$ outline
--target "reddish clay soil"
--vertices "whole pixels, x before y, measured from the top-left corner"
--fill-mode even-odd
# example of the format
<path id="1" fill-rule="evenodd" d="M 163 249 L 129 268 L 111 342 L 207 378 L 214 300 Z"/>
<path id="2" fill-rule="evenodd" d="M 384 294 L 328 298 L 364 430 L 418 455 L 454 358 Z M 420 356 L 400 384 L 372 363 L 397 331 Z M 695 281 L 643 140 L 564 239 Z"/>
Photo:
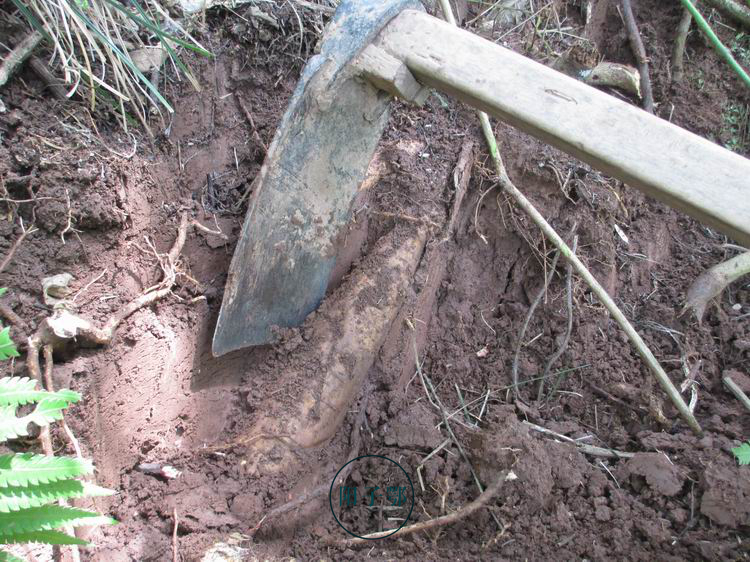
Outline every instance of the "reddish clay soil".
<path id="1" fill-rule="evenodd" d="M 444 559 L 739 560 L 749 556 L 750 467 L 738 467 L 729 449 L 750 437 L 750 416 L 720 382 L 725 373 L 750 392 L 750 287 L 746 278 L 732 285 L 700 323 L 681 309 L 687 289 L 701 271 L 735 254 L 722 235 L 502 123 L 495 126 L 510 175 L 564 237 L 577 225 L 579 254 L 629 317 L 678 386 L 693 367 L 699 384 L 696 416 L 706 432 L 702 439 L 691 434 L 621 331 L 580 279 L 572 278 L 573 326 L 569 345 L 551 368 L 553 395 L 537 401 L 538 378 L 566 332 L 566 268 L 561 263 L 526 332 L 519 362 L 520 403 L 513 402 L 511 367 L 523 320 L 549 269 L 554 252 L 520 210 L 492 186 L 491 167 L 474 113 L 444 96 L 433 95 L 422 109 L 396 103 L 379 151 L 380 178 L 356 204 L 353 222 L 323 314 L 336 309 L 338 283 L 360 267 L 387 284 L 370 252 L 388 232 L 405 237 L 421 225 L 455 223 L 455 234 L 444 237 L 434 229 L 403 305 L 369 373 L 363 389 L 333 439 L 304 453 L 284 472 L 266 472 L 241 443 L 271 401 L 282 415 L 310 378 L 324 372 L 306 326 L 284 332 L 282 342 L 213 358 L 209 349 L 228 268 L 245 209 L 239 200 L 253 182 L 300 70 L 316 39 L 312 22 L 300 47 L 295 16 L 287 7 L 275 9 L 282 31 L 247 23 L 231 14 L 210 14 L 202 38 L 217 59 L 192 61 L 206 89 L 196 94 L 186 82 L 171 82 L 166 92 L 177 106 L 168 131 L 151 140 L 137 131 L 126 136 L 101 108 L 92 121 L 82 102 L 56 103 L 31 71 L 25 69 L 1 94 L 8 111 L 0 115 L 0 182 L 11 199 L 36 199 L 35 203 L 3 204 L 0 252 L 4 255 L 20 232 L 20 219 L 40 229 L 24 241 L 0 280 L 10 290 L 3 300 L 32 328 L 51 312 L 41 298 L 41 278 L 64 272 L 73 273 L 78 312 L 99 323 L 161 278 L 150 244 L 162 253 L 171 248 L 182 211 L 230 239 L 191 230 L 180 259 L 182 275 L 171 296 L 130 316 L 110 347 L 60 350 L 55 356 L 54 384 L 84 394 L 65 417 L 97 468 L 96 481 L 119 492 L 91 503 L 121 524 L 84 533 L 96 544 L 82 555 L 91 561 L 168 560 L 199 560 L 217 543 L 212 560 L 397 558 Z M 516 475 L 489 504 L 466 520 L 428 532 L 353 546 L 330 512 L 327 488 L 352 451 L 396 459 L 415 484 L 413 523 L 456 511 L 479 495 L 470 468 L 453 442 L 429 458 L 416 475 L 423 460 L 449 437 L 415 372 L 415 346 L 423 372 L 429 376 L 479 480 L 486 486 L 507 468 Z M 750 104 L 747 93 L 695 30 L 688 38 L 685 82 L 671 85 L 668 63 L 680 4 L 641 0 L 633 4 L 649 55 L 659 116 L 720 143 L 729 141 L 721 114 L 728 102 Z M 590 37 L 606 60 L 627 64 L 635 62 L 614 3 L 595 1 L 592 21 L 585 27 L 576 2 L 551 3 L 572 34 Z M 529 23 L 503 38 L 506 45 L 546 64 L 575 40 L 562 34 L 535 35 Z M 627 460 L 588 455 L 569 442 L 531 430 L 526 421 L 582 443 L 636 454 Z M 473 149 L 466 197 L 454 213 L 454 170 L 468 145 Z M 142 471 L 142 463 L 169 464 L 182 473 L 172 480 Z M 73 454 L 63 432 L 53 434 L 57 453 Z M 364 477 L 355 469 L 347 482 L 356 486 Z M 377 530 L 355 517 L 351 528 Z M 13 443 L 13 449 L 38 448 L 37 443 Z M 252 114 L 256 136 L 238 100 Z M 23 376 L 22 363 L 3 368 Z M 721 26 L 721 36 L 730 42 L 734 33 Z M 292 510 L 271 511 L 297 499 Z M 281 377 L 291 364 L 298 377 Z M 505 29 L 483 30 L 497 39 Z M 17 342 L 29 334 L 14 328 Z"/>

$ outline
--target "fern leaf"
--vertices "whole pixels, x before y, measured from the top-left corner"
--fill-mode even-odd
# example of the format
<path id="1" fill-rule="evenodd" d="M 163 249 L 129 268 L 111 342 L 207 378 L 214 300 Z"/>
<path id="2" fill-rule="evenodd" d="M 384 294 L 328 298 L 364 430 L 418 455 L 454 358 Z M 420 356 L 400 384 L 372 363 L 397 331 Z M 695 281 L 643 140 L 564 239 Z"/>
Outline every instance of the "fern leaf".
<path id="1" fill-rule="evenodd" d="M 35 485 L 59 481 L 89 474 L 93 472 L 93 465 L 90 460 L 65 457 L 54 457 L 29 453 L 0 455 L 0 487 L 15 486 L 24 486 Z"/>
<path id="2" fill-rule="evenodd" d="M 39 543 L 55 545 L 78 545 L 85 546 L 89 544 L 86 541 L 59 531 L 48 530 L 44 531 L 37 531 L 22 533 L 18 533 L 6 536 L 0 536 L 0 543 L 5 544 L 14 544 Z M 3 562 L 1 555 L 0 562 Z"/>
<path id="3" fill-rule="evenodd" d="M 4 551 L 0 551 L 0 562 L 25 562 L 24 560 L 14 555 Z"/>
<path id="4" fill-rule="evenodd" d="M 750 441 L 748 441 L 735 448 L 731 449 L 733 453 L 737 459 L 740 465 L 746 465 L 750 464 Z"/>
<path id="5" fill-rule="evenodd" d="M 14 342 L 11 340 L 9 332 L 11 327 L 5 327 L 0 332 L 0 360 L 5 360 L 14 357 L 18 357 L 19 355 Z"/>
<path id="6" fill-rule="evenodd" d="M 15 406 L 4 406 L 0 407 L 0 441 L 28 435 L 28 424 L 32 422 L 41 427 L 48 425 L 54 421 L 62 419 L 63 416 L 62 411 L 71 403 L 66 400 L 61 400 L 53 398 L 46 398 L 39 402 L 34 410 L 26 416 L 18 418 L 15 415 Z"/>
<path id="7" fill-rule="evenodd" d="M 16 407 L 12 406 L 0 406 L 0 442 L 20 436 L 24 435 L 28 435 L 27 426 L 29 421 L 22 418 L 17 418 L 15 414 Z"/>
<path id="8" fill-rule="evenodd" d="M 0 513 L 0 544 L 4 541 L 5 537 L 33 531 L 39 531 L 52 530 L 67 525 L 77 526 L 82 525 L 90 525 L 113 524 L 117 522 L 108 516 L 102 516 L 95 512 L 81 509 L 57 505 L 47 505 L 22 510 L 10 513 Z"/>
<path id="9" fill-rule="evenodd" d="M 70 404 L 79 401 L 81 397 L 79 393 L 68 390 L 62 390 L 53 393 L 42 390 L 36 390 L 36 380 L 25 377 L 4 377 L 0 379 L 0 406 L 11 405 L 22 405 L 34 402 L 39 402 L 47 398 L 51 398 L 68 401 Z"/>
<path id="10" fill-rule="evenodd" d="M 57 482 L 27 486 L 18 486 L 0 487 L 0 513 L 5 513 L 33 507 L 38 507 L 61 499 L 108 496 L 114 494 L 114 491 L 86 482 L 78 480 L 63 480 Z"/>
<path id="11" fill-rule="evenodd" d="M 0 288 L 0 296 L 2 296 L 6 293 L 8 289 L 6 288 Z"/>

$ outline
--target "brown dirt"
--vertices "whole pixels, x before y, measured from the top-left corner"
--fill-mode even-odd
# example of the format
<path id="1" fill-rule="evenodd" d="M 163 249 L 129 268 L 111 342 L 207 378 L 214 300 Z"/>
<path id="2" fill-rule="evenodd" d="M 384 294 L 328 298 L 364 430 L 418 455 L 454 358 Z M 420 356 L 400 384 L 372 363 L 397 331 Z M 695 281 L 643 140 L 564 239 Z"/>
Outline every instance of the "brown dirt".
<path id="1" fill-rule="evenodd" d="M 750 436 L 750 418 L 720 382 L 727 371 L 750 388 L 750 287 L 743 280 L 730 287 L 700 325 L 680 311 L 687 287 L 703 270 L 731 255 L 721 235 L 505 125 L 496 126 L 511 177 L 562 234 L 577 222 L 580 254 L 636 326 L 677 385 L 684 380 L 683 363 L 700 363 L 697 417 L 707 433 L 700 440 L 690 433 L 627 341 L 580 280 L 574 280 L 575 313 L 570 344 L 552 371 L 567 371 L 549 402 L 536 403 L 536 381 L 521 387 L 522 408 L 513 406 L 508 390 L 517 334 L 553 254 L 526 218 L 496 191 L 485 197 L 473 220 L 480 194 L 492 185 L 486 153 L 473 112 L 436 95 L 422 109 L 396 105 L 379 151 L 385 174 L 359 201 L 334 289 L 351 268 L 367 267 L 377 276 L 378 264 L 364 259 L 388 231 L 414 228 L 408 217 L 444 224 L 454 198 L 453 170 L 466 139 L 477 147 L 467 195 L 457 217 L 455 236 L 430 240 L 402 310 L 366 379 L 366 416 L 360 431 L 355 404 L 332 441 L 307 451 L 292 471 L 268 475 L 239 446 L 210 453 L 203 451 L 241 437 L 272 399 L 282 417 L 306 381 L 279 377 L 284 365 L 300 365 L 298 374 L 325 368 L 306 339 L 310 322 L 285 334 L 282 343 L 212 358 L 210 344 L 229 263 L 244 212 L 234 207 L 258 170 L 264 156 L 236 99 L 240 97 L 251 111 L 261 139 L 268 144 L 314 39 L 307 36 L 298 56 L 293 13 L 279 11 L 284 27 L 277 41 L 231 15 L 209 16 L 206 40 L 217 59 L 193 61 L 206 89 L 201 95 L 176 82 L 166 91 L 177 105 L 169 134 L 151 142 L 139 135 L 136 155 L 125 159 L 133 140 L 102 120 L 96 132 L 83 105 L 55 103 L 28 69 L 1 93 L 8 111 L 0 116 L 0 182 L 14 199 L 26 199 L 30 188 L 39 200 L 10 207 L 0 225 L 0 252 L 4 255 L 20 231 L 18 217 L 40 229 L 26 240 L 0 279 L 10 289 L 4 300 L 32 327 L 50 313 L 41 298 L 41 278 L 65 271 L 74 274 L 79 312 L 98 322 L 159 280 L 160 270 L 144 238 L 163 253 L 173 244 L 181 209 L 229 235 L 229 242 L 202 232 L 189 235 L 180 265 L 194 280 L 182 277 L 172 296 L 128 318 L 110 348 L 63 350 L 56 355 L 55 384 L 83 392 L 84 399 L 66 418 L 97 467 L 97 481 L 120 494 L 93 503 L 122 523 L 89 533 L 96 546 L 86 551 L 89 560 L 171 560 L 174 513 L 179 518 L 178 543 L 182 560 L 197 560 L 215 543 L 236 540 L 247 559 L 294 558 L 549 559 L 747 559 L 750 518 L 750 469 L 736 466 L 729 449 Z M 335 545 L 346 536 L 333 519 L 325 496 L 317 496 L 252 532 L 267 512 L 332 480 L 360 434 L 359 454 L 384 455 L 399 462 L 415 482 L 414 522 L 457 510 L 478 495 L 470 470 L 452 444 L 423 464 L 424 491 L 417 485 L 416 468 L 447 436 L 414 371 L 414 337 L 423 369 L 433 381 L 480 479 L 486 486 L 500 471 L 511 467 L 519 479 L 506 483 L 492 507 L 440 532 L 377 542 L 359 550 Z M 686 82 L 670 86 L 667 61 L 680 8 L 653 0 L 633 2 L 651 61 L 658 114 L 701 135 L 727 143 L 721 112 L 728 100 L 748 104 L 748 95 L 696 32 L 689 37 Z M 563 337 L 566 322 L 564 267 L 559 269 L 529 327 L 519 369 L 522 382 L 536 378 Z M 575 1 L 553 3 L 568 25 L 591 38 L 607 61 L 634 63 L 613 2 L 596 1 L 592 23 L 584 30 Z M 574 40 L 549 33 L 547 44 L 524 27 L 503 39 L 511 47 L 547 63 Z M 637 453 L 629 461 L 598 458 L 529 430 L 524 419 L 585 443 Z M 182 472 L 170 481 L 138 470 L 144 462 L 168 463 Z M 58 450 L 71 453 L 62 434 L 54 434 Z M 614 224 L 628 234 L 628 246 L 619 239 Z M 470 406 L 464 417 L 456 388 Z M 479 427 L 473 426 L 489 391 Z M 61 239 L 70 215 L 74 229 Z M 325 305 L 335 310 L 335 291 Z"/>

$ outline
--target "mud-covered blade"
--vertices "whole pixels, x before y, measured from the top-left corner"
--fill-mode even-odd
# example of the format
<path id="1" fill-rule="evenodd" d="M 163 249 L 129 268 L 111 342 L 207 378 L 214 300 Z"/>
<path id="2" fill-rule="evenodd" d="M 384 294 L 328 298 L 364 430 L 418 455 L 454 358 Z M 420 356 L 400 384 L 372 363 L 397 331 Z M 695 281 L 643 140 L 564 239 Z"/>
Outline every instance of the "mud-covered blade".
<path id="1" fill-rule="evenodd" d="M 246 346 L 269 343 L 274 340 L 273 327 L 296 327 L 318 306 L 324 296 L 335 261 L 338 237 L 349 220 L 351 204 L 363 179 L 388 117 L 389 96 L 355 76 L 348 64 L 392 18 L 405 9 L 422 9 L 418 0 L 349 0 L 341 3 L 328 27 L 319 53 L 308 61 L 276 133 L 260 173 L 260 180 L 252 197 L 239 240 L 232 260 L 212 347 L 215 357 Z"/>

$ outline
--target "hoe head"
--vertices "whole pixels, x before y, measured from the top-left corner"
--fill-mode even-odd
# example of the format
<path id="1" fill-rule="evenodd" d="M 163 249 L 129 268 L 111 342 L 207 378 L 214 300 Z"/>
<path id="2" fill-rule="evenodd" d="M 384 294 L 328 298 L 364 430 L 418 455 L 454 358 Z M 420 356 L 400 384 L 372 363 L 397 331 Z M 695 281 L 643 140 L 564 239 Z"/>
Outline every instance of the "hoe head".
<path id="1" fill-rule="evenodd" d="M 418 0 L 349 0 L 342 2 L 327 30 L 318 55 L 312 57 L 306 65 L 269 149 L 253 194 L 231 265 L 212 347 L 215 356 L 248 346 L 274 342 L 274 327 L 296 327 L 319 305 L 325 294 L 336 258 L 338 242 L 349 219 L 352 202 L 363 179 L 388 117 L 391 96 L 358 77 L 351 64 L 391 19 L 407 8 L 422 9 Z"/>

